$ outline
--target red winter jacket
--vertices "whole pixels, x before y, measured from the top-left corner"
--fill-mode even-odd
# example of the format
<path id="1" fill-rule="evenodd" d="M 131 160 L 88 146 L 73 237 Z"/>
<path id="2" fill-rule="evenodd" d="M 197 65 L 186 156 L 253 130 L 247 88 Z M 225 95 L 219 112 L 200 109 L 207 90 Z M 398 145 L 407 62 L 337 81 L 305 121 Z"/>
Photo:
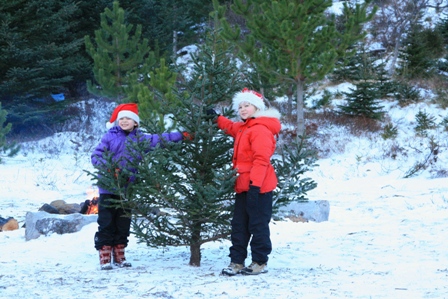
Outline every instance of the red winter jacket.
<path id="1" fill-rule="evenodd" d="M 238 176 L 236 180 L 235 189 L 236 193 L 240 193 L 249 190 L 249 185 L 260 187 L 260 193 L 272 192 L 277 186 L 278 181 L 273 167 L 270 160 L 275 151 L 276 141 L 274 136 L 280 132 L 281 126 L 279 119 L 281 114 L 275 109 L 271 108 L 264 111 L 257 111 L 252 118 L 245 121 L 234 122 L 223 116 L 219 116 L 217 120 L 218 127 L 234 138 L 233 168 L 237 170 Z"/>

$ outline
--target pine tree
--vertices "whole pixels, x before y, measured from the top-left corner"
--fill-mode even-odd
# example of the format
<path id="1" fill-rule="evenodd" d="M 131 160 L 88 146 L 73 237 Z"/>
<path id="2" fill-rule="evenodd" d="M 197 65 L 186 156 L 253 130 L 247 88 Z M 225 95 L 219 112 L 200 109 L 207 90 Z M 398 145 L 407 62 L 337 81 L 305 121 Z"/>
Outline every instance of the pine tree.
<path id="1" fill-rule="evenodd" d="M 146 26 L 144 30 L 145 37 L 149 38 L 151 42 L 157 42 L 161 52 L 167 57 L 175 57 L 178 51 L 184 46 L 196 43 L 201 34 L 203 24 L 208 22 L 209 14 L 213 9 L 212 3 L 208 0 L 165 0 L 163 1 L 149 1 L 147 8 L 147 14 L 152 18 L 146 18 Z M 142 0 L 128 0 L 131 2 L 138 2 Z M 226 0 L 220 0 L 221 3 Z M 150 44 L 154 47 L 156 45 Z"/>
<path id="2" fill-rule="evenodd" d="M 321 79 L 332 70 L 338 57 L 345 54 L 345 50 L 356 41 L 364 38 L 364 33 L 360 29 L 361 25 L 372 17 L 375 11 L 366 13 L 371 1 L 367 1 L 351 9 L 344 1 L 344 13 L 346 20 L 343 32 L 338 32 L 335 26 L 334 19 L 328 16 L 326 11 L 332 5 L 332 0 L 319 0 L 305 1 L 299 0 L 277 1 L 253 0 L 234 0 L 231 9 L 237 14 L 244 17 L 245 23 L 250 32 L 242 38 L 240 27 L 232 28 L 224 19 L 224 14 L 219 15 L 223 21 L 224 27 L 223 36 L 227 39 L 235 42 L 244 53 L 259 67 L 276 77 L 279 82 L 291 82 L 294 86 L 296 94 L 297 131 L 299 136 L 305 133 L 304 112 L 304 90 L 306 82 L 313 82 Z M 219 7 L 214 0 L 215 8 Z"/>
<path id="3" fill-rule="evenodd" d="M 442 38 L 442 42 L 445 48 L 445 50 L 448 44 L 448 19 L 446 18 L 442 20 L 436 25 L 437 32 L 438 31 Z M 437 67 L 440 72 L 448 72 L 448 54 L 446 51 L 444 54 L 444 59 L 440 59 L 437 63 Z"/>
<path id="4" fill-rule="evenodd" d="M 350 92 L 346 92 L 342 93 L 346 96 L 346 104 L 337 106 L 341 109 L 341 113 L 350 116 L 360 116 L 372 119 L 381 120 L 384 114 L 380 105 L 380 97 L 386 91 L 382 88 L 386 88 L 385 82 L 377 81 L 378 77 L 384 73 L 377 70 L 382 69 L 382 65 L 376 66 L 373 58 L 363 48 L 361 51 L 357 54 L 358 60 L 356 67 L 352 69 L 352 77 L 355 81 L 355 88 L 350 88 Z"/>
<path id="5" fill-rule="evenodd" d="M 346 104 L 337 106 L 341 109 L 341 113 L 346 115 L 353 116 L 360 116 L 375 120 L 379 120 L 383 119 L 384 111 L 382 111 L 383 106 L 380 106 L 380 102 L 377 97 L 378 93 L 375 83 L 367 81 L 363 81 L 356 84 L 356 88 L 350 88 L 350 92 L 346 92 L 342 93 L 346 96 Z"/>
<path id="6" fill-rule="evenodd" d="M 274 214 L 280 207 L 286 206 L 292 202 L 298 202 L 308 200 L 305 196 L 307 192 L 317 187 L 317 185 L 312 179 L 302 177 L 305 172 L 310 170 L 314 166 L 317 159 L 317 155 L 316 152 L 307 148 L 308 143 L 305 137 L 299 137 L 301 138 L 294 139 L 289 143 L 284 143 L 279 146 L 279 154 L 277 158 L 273 159 L 272 163 L 275 169 L 279 181 L 278 186 L 274 191 L 274 197 L 273 210 Z"/>
<path id="7" fill-rule="evenodd" d="M 6 153 L 8 157 L 11 157 L 17 154 L 20 148 L 16 143 L 8 143 L 6 140 L 6 136 L 10 131 L 12 126 L 10 123 L 6 124 L 5 123 L 6 121 L 7 111 L 3 110 L 0 101 L 0 153 Z M 2 161 L 2 157 L 0 154 L 0 164 Z"/>
<path id="8" fill-rule="evenodd" d="M 108 97 L 120 102 L 124 100 L 128 93 L 132 93 L 133 84 L 138 84 L 136 73 L 145 77 L 148 74 L 140 73 L 140 69 L 147 70 L 147 65 L 153 63 L 147 39 L 141 39 L 142 25 L 137 25 L 133 33 L 133 24 L 127 24 L 125 20 L 125 12 L 119 5 L 119 1 L 114 1 L 112 10 L 107 7 L 101 15 L 101 29 L 95 30 L 95 46 L 87 35 L 85 39 L 86 50 L 93 59 L 94 63 L 93 71 L 96 83 L 87 82 L 89 92 L 96 95 Z"/>
<path id="9" fill-rule="evenodd" d="M 212 107 L 218 109 L 218 104 L 229 100 L 242 86 L 235 63 L 230 59 L 226 45 L 212 32 L 206 37 L 207 43 L 201 46 L 199 52 L 192 57 L 194 65 L 191 73 L 184 75 L 179 71 L 178 84 L 171 95 L 175 98 L 161 105 L 159 113 L 165 115 L 171 114 L 171 120 L 191 135 L 181 143 L 166 143 L 147 154 L 142 153 L 143 149 L 136 146 L 135 152 L 144 160 L 134 167 L 139 171 L 136 182 L 128 188 L 125 197 L 135 199 L 127 202 L 137 215 L 133 222 L 133 231 L 141 242 L 145 242 L 149 246 L 188 246 L 190 250 L 190 265 L 201 266 L 201 244 L 227 238 L 230 232 L 230 223 L 233 199 L 234 172 L 231 168 L 231 150 L 233 142 L 229 137 L 219 130 L 206 111 Z M 160 128 L 159 121 L 146 120 L 141 127 L 149 132 L 157 132 Z M 155 208 L 160 209 L 160 213 L 153 214 Z M 229 115 L 227 109 L 224 114 Z"/>
<path id="10" fill-rule="evenodd" d="M 397 70 L 398 74 L 408 79 L 423 78 L 428 78 L 435 74 L 436 68 L 436 59 L 441 58 L 445 52 L 445 47 L 442 34 L 439 30 L 431 29 L 426 29 L 419 25 L 413 25 L 407 37 L 404 39 L 404 46 L 402 50 L 399 54 L 400 62 L 401 60 L 400 66 Z"/>
<path id="11" fill-rule="evenodd" d="M 136 101 L 139 105 L 139 114 L 144 124 L 146 120 L 154 122 L 158 128 L 153 127 L 152 132 L 162 132 L 171 129 L 166 127 L 166 115 L 162 112 L 167 110 L 162 108 L 166 106 L 172 105 L 176 100 L 173 90 L 175 86 L 177 75 L 170 67 L 166 65 L 165 59 L 161 58 L 158 66 L 153 68 L 149 68 L 143 72 L 149 74 L 144 79 L 139 79 L 139 84 L 135 84 L 130 94 L 128 94 L 128 98 Z M 174 122 L 171 127 L 175 126 Z"/>

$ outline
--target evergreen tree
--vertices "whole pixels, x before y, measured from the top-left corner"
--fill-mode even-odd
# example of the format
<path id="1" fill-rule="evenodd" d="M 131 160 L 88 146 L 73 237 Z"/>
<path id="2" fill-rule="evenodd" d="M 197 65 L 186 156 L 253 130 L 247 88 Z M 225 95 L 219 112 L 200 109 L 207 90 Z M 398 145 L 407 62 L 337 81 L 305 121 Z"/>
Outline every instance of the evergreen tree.
<path id="1" fill-rule="evenodd" d="M 381 99 L 393 96 L 396 90 L 396 85 L 397 83 L 390 77 L 388 72 L 386 69 L 386 64 L 383 60 L 382 62 L 377 64 L 374 66 L 376 85 L 378 93 L 378 98 L 382 98 Z"/>
<path id="2" fill-rule="evenodd" d="M 384 114 L 384 111 L 382 111 L 383 106 L 380 106 L 380 102 L 377 97 L 378 93 L 375 83 L 367 81 L 363 81 L 356 84 L 356 88 L 350 88 L 350 92 L 346 92 L 342 93 L 346 96 L 346 104 L 337 106 L 341 109 L 341 113 L 346 115 L 353 116 L 360 116 L 368 118 L 377 120 L 381 120 Z"/>
<path id="3" fill-rule="evenodd" d="M 13 99 L 18 98 L 24 99 L 49 98 L 51 93 L 65 92 L 68 84 L 72 81 L 74 76 L 85 71 L 88 61 L 79 55 L 83 40 L 74 38 L 70 34 L 77 24 L 74 16 L 78 9 L 75 3 L 69 0 L 54 0 L 40 1 L 10 0 L 12 1 L 2 1 L 0 8 L 0 94 L 5 106 L 11 108 Z M 15 113 L 10 108 L 10 113 Z"/>
<path id="4" fill-rule="evenodd" d="M 317 187 L 317 184 L 311 179 L 302 177 L 304 173 L 312 168 L 317 158 L 316 152 L 307 148 L 308 143 L 305 137 L 300 137 L 289 143 L 285 143 L 279 146 L 279 157 L 272 160 L 272 163 L 276 171 L 279 183 L 278 184 L 278 188 L 274 190 L 274 195 L 273 212 L 275 213 L 280 207 L 285 206 L 292 202 L 306 201 L 307 200 L 305 196 L 307 192 Z"/>
<path id="5" fill-rule="evenodd" d="M 344 15 L 346 20 L 343 32 L 337 32 L 333 18 L 328 16 L 326 11 L 332 4 L 332 0 L 319 0 L 305 1 L 299 0 L 277 1 L 253 0 L 234 0 L 231 7 L 234 12 L 243 17 L 250 32 L 242 38 L 240 27 L 233 28 L 223 20 L 224 28 L 223 36 L 227 39 L 235 42 L 246 55 L 260 68 L 271 74 L 281 82 L 291 82 L 295 87 L 297 106 L 297 131 L 300 136 L 305 133 L 304 114 L 304 106 L 303 102 L 305 83 L 320 80 L 333 69 L 336 60 L 340 55 L 344 55 L 346 49 L 356 41 L 364 37 L 364 33 L 360 30 L 360 26 L 374 15 L 375 9 L 370 14 L 366 12 L 371 1 L 366 1 L 351 8 L 344 1 Z M 224 14 L 220 13 L 220 18 L 224 19 Z M 215 8 L 219 7 L 215 0 Z"/>
<path id="6" fill-rule="evenodd" d="M 350 88 L 350 92 L 344 93 L 347 103 L 344 105 L 339 105 L 342 114 L 353 116 L 361 116 L 373 119 L 381 119 L 384 113 L 383 111 L 382 113 L 379 99 L 387 93 L 389 92 L 389 84 L 387 84 L 386 77 L 384 77 L 384 64 L 377 64 L 374 58 L 362 47 L 359 52 L 355 55 L 356 59 L 352 59 L 357 63 L 350 66 L 350 76 L 356 87 L 355 89 Z"/>
<path id="7" fill-rule="evenodd" d="M 441 58 L 445 52 L 443 39 L 443 35 L 439 30 L 423 28 L 421 25 L 415 25 L 411 27 L 411 31 L 405 39 L 404 44 L 405 45 L 399 55 L 401 61 L 400 66 L 397 70 L 398 74 L 408 79 L 421 78 L 428 78 L 435 74 L 436 66 L 436 59 Z"/>
<path id="8" fill-rule="evenodd" d="M 147 120 L 153 121 L 159 128 L 152 127 L 152 132 L 161 132 L 168 129 L 175 126 L 174 122 L 170 128 L 167 128 L 166 123 L 166 116 L 163 112 L 167 113 L 163 107 L 171 105 L 177 100 L 173 92 L 177 78 L 177 74 L 167 66 L 164 58 L 160 58 L 159 66 L 144 71 L 149 75 L 143 80 L 139 80 L 140 83 L 133 86 L 132 94 L 128 94 L 128 98 L 135 99 L 138 104 L 139 102 L 139 115 L 141 116 L 143 124 Z"/>
<path id="9" fill-rule="evenodd" d="M 70 38 L 80 40 L 82 41 L 78 54 L 85 62 L 85 66 L 83 66 L 80 72 L 73 75 L 73 80 L 68 85 L 69 92 L 73 97 L 78 98 L 85 96 L 87 92 L 86 87 L 86 81 L 92 78 L 92 60 L 85 48 L 85 41 L 84 43 L 85 36 L 94 36 L 94 32 L 97 28 L 98 24 L 100 24 L 100 15 L 106 7 L 112 8 L 112 2 L 109 0 L 84 0 L 76 2 L 78 9 L 72 17 L 77 22 L 70 31 Z"/>
<path id="10" fill-rule="evenodd" d="M 184 46 L 196 43 L 202 34 L 204 25 L 209 21 L 209 13 L 214 10 L 211 1 L 207 0 L 167 0 L 163 1 L 150 1 L 147 12 L 150 18 L 146 17 L 147 25 L 144 29 L 144 34 L 155 44 L 151 44 L 152 47 L 158 46 L 165 57 L 175 57 L 177 51 Z M 137 2 L 142 0 L 132 0 Z M 220 0 L 221 3 L 226 0 Z"/>
<path id="11" fill-rule="evenodd" d="M 339 65 L 331 75 L 332 80 L 339 82 L 348 81 L 354 82 L 363 81 L 372 83 L 372 87 L 378 90 L 377 98 L 383 98 L 392 96 L 396 90 L 396 83 L 391 79 L 386 70 L 384 61 L 376 57 L 371 53 L 367 51 L 364 44 L 359 44 L 358 46 L 353 48 L 357 53 L 347 59 L 344 58 L 345 62 L 339 61 Z"/>
<path id="12" fill-rule="evenodd" d="M 438 32 L 439 32 L 443 39 L 443 45 L 445 50 L 444 53 L 444 58 L 446 59 L 440 59 L 437 64 L 439 71 L 444 72 L 448 72 L 448 24 L 448 20 L 446 17 L 445 19 L 440 21 L 437 25 L 436 28 Z"/>
<path id="13" fill-rule="evenodd" d="M 100 96 L 111 98 L 119 102 L 124 100 L 129 92 L 131 95 L 133 86 L 138 83 L 139 75 L 144 77 L 148 74 L 143 73 L 153 61 L 147 39 L 141 39 L 142 25 L 137 25 L 134 33 L 132 31 L 134 26 L 125 22 L 125 12 L 119 5 L 119 1 L 114 1 L 112 10 L 107 7 L 101 15 L 101 29 L 95 30 L 95 46 L 87 35 L 85 39 L 86 50 L 93 59 L 94 63 L 93 71 L 96 82 L 87 81 L 88 91 Z"/>
<path id="14" fill-rule="evenodd" d="M 201 258 L 201 244 L 227 238 L 230 232 L 230 223 L 233 199 L 234 172 L 231 168 L 231 149 L 234 141 L 219 130 L 211 118 L 206 114 L 206 110 L 230 99 L 234 93 L 242 89 L 235 63 L 228 56 L 228 51 L 224 43 L 218 39 L 216 34 L 211 33 L 207 38 L 207 43 L 200 47 L 199 53 L 192 57 L 194 65 L 192 72 L 186 75 L 179 72 L 178 85 L 171 94 L 174 98 L 160 106 L 158 112 L 164 115 L 171 113 L 171 120 L 191 135 L 181 143 L 167 144 L 155 149 L 148 154 L 143 154 L 141 148 L 136 147 L 135 152 L 144 160 L 134 167 L 140 172 L 136 181 L 127 191 L 126 198 L 136 199 L 127 202 L 137 215 L 133 222 L 133 231 L 142 242 L 146 242 L 150 246 L 190 246 L 190 265 L 200 266 Z M 147 120 L 142 123 L 142 128 L 151 132 L 156 132 L 161 129 L 158 121 Z M 153 214 L 154 208 L 160 209 L 161 213 Z M 228 115 L 228 111 L 223 112 Z"/>
<path id="15" fill-rule="evenodd" d="M 0 153 L 6 153 L 8 157 L 11 157 L 17 154 L 20 148 L 16 143 L 8 143 L 6 140 L 6 135 L 10 132 L 11 128 L 11 123 L 5 124 L 6 120 L 7 111 L 3 110 L 0 101 Z M 2 161 L 2 157 L 0 154 L 0 164 Z"/>

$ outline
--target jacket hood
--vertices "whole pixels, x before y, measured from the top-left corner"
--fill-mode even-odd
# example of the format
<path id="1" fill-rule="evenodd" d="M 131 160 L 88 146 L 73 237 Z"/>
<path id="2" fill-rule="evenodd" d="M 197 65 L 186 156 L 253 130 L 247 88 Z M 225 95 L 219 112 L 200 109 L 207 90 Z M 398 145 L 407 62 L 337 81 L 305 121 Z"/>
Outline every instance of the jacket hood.
<path id="1" fill-rule="evenodd" d="M 277 109 L 273 108 L 269 108 L 269 109 L 257 111 L 250 120 L 250 125 L 257 124 L 261 124 L 267 127 L 274 135 L 279 134 L 281 127 L 280 119 L 281 115 L 279 111 Z"/>
<path id="2" fill-rule="evenodd" d="M 279 111 L 276 109 L 271 107 L 265 110 L 257 110 L 253 116 L 255 118 L 264 117 L 268 117 L 273 118 L 280 119 L 281 115 Z"/>

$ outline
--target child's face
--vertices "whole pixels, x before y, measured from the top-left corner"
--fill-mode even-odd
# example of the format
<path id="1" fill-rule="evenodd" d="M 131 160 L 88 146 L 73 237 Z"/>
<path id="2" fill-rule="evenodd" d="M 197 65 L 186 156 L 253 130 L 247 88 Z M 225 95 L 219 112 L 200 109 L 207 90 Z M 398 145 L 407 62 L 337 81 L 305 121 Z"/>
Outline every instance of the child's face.
<path id="1" fill-rule="evenodd" d="M 253 115 L 257 110 L 257 108 L 253 105 L 247 102 L 243 102 L 239 104 L 238 111 L 240 117 L 244 120 L 245 120 L 252 117 Z"/>
<path id="2" fill-rule="evenodd" d="M 118 123 L 122 130 L 127 131 L 132 131 L 137 125 L 137 123 L 132 119 L 127 117 L 123 117 L 118 120 Z"/>

